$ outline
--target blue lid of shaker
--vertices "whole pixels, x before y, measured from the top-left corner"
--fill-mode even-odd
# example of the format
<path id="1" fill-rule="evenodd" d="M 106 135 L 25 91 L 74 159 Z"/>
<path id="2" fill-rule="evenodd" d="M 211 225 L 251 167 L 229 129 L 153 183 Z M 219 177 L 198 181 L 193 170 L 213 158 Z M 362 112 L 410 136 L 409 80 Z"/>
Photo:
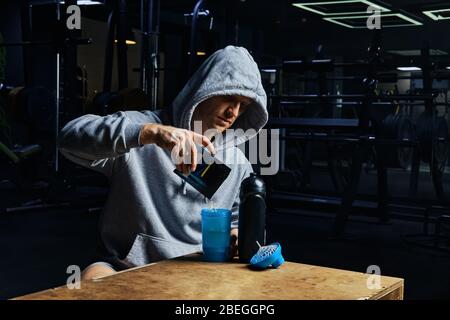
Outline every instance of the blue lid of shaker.
<path id="1" fill-rule="evenodd" d="M 254 267 L 262 269 L 267 268 L 270 266 L 277 268 L 284 263 L 284 259 L 281 252 L 281 245 L 277 242 L 276 242 L 269 245 L 260 247 L 258 251 L 252 258 L 249 263 Z"/>

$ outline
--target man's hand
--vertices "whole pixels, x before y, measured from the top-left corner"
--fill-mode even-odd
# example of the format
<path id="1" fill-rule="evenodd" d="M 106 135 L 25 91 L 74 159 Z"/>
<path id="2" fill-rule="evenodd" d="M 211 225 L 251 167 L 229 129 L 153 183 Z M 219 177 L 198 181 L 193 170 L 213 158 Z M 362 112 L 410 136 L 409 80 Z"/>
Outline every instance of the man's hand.
<path id="1" fill-rule="evenodd" d="M 195 145 L 196 143 L 207 148 L 210 153 L 214 155 L 215 153 L 214 147 L 208 138 L 192 131 L 159 124 L 147 124 L 142 127 L 140 134 L 140 142 L 143 144 L 155 144 L 162 148 L 170 151 L 177 159 L 175 167 L 186 175 L 193 171 L 195 171 L 197 163 L 197 149 Z"/>
<path id="2" fill-rule="evenodd" d="M 230 237 L 230 259 L 232 259 L 237 256 L 238 256 L 238 229 L 236 228 L 232 229 L 231 228 Z"/>

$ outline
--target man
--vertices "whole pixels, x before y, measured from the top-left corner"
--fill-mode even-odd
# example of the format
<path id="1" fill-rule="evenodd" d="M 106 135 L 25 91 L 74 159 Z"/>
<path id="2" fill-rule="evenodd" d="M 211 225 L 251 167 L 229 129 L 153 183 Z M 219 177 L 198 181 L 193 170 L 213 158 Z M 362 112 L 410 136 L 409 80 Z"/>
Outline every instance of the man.
<path id="1" fill-rule="evenodd" d="M 220 160 L 233 159 L 230 174 L 211 199 L 216 208 L 227 208 L 232 210 L 232 250 L 236 253 L 240 183 L 253 171 L 250 163 L 236 146 L 250 139 L 252 135 L 242 133 L 252 128 L 255 135 L 267 122 L 266 97 L 258 68 L 247 49 L 229 46 L 210 56 L 192 77 L 174 101 L 169 111 L 121 112 L 103 117 L 92 115 L 85 115 L 68 123 L 61 132 L 60 149 L 65 156 L 75 162 L 103 173 L 109 178 L 111 187 L 100 221 L 101 244 L 95 262 L 83 271 L 83 279 L 97 278 L 124 269 L 195 252 L 201 251 L 201 209 L 206 206 L 206 198 L 173 172 L 176 167 L 186 175 L 196 167 L 196 143 L 201 144 Z M 244 129 L 231 136 L 226 134 L 225 139 L 217 139 L 212 143 L 211 129 L 223 133 L 228 129 Z M 174 149 L 179 156 L 191 155 L 190 160 L 174 164 L 172 153 Z M 200 122 L 201 132 L 190 131 Z"/>

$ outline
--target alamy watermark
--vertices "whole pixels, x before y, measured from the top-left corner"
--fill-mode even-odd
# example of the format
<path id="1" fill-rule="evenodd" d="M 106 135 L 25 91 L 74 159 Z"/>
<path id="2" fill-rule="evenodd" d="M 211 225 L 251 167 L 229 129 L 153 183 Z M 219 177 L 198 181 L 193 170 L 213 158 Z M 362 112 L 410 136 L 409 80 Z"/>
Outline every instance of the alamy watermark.
<path id="1" fill-rule="evenodd" d="M 370 5 L 367 9 L 367 12 L 370 16 L 367 18 L 366 25 L 369 30 L 380 29 L 381 29 L 381 11 L 379 8 L 371 6 Z"/>
<path id="2" fill-rule="evenodd" d="M 67 7 L 66 12 L 69 16 L 67 18 L 66 23 L 66 27 L 70 30 L 81 30 L 81 10 L 79 6 L 75 5 L 71 5 Z"/>
<path id="3" fill-rule="evenodd" d="M 378 290 L 382 288 L 381 281 L 381 268 L 377 265 L 371 265 L 367 267 L 366 274 L 368 274 L 369 275 L 366 281 L 367 288 L 370 290 Z"/>
<path id="4" fill-rule="evenodd" d="M 210 164 L 214 162 L 219 162 L 227 164 L 244 164 L 248 161 L 252 164 L 260 164 L 260 175 L 275 175 L 279 169 L 279 156 L 280 152 L 279 139 L 279 129 L 263 129 L 259 131 L 252 129 L 242 130 L 244 129 L 226 129 L 223 133 L 215 129 L 208 129 L 203 132 L 202 125 L 202 121 L 194 121 L 193 131 L 201 136 L 194 136 L 194 143 L 199 146 L 202 144 L 199 137 L 202 136 L 213 137 L 214 144 L 221 147 L 216 150 L 216 154 L 212 157 L 205 152 L 197 159 L 197 163 L 203 163 Z M 193 158 L 189 150 L 191 150 L 191 141 L 185 140 L 183 146 L 175 146 L 171 151 L 171 156 L 172 160 L 175 165 L 184 164 L 192 164 Z M 248 141 L 248 159 L 236 152 L 229 152 L 230 148 L 235 146 L 245 154 L 245 141 Z M 188 152 L 180 154 L 180 147 Z"/>
<path id="5" fill-rule="evenodd" d="M 77 265 L 70 265 L 69 267 L 68 265 L 66 272 L 69 276 L 66 281 L 66 284 L 67 288 L 71 290 L 76 289 L 81 289 L 81 270 L 79 266 Z"/>

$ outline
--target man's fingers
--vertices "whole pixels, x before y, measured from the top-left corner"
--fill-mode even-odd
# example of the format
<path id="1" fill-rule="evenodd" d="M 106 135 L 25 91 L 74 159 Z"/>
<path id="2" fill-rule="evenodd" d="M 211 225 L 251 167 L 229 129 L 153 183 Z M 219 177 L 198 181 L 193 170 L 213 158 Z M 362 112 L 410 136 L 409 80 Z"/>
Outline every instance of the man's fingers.
<path id="1" fill-rule="evenodd" d="M 230 257 L 232 258 L 238 255 L 238 238 L 236 230 L 232 230 L 230 236 L 230 248 L 229 246 Z"/>
<path id="2" fill-rule="evenodd" d="M 182 165 L 183 169 L 183 174 L 187 176 L 188 175 L 190 174 L 190 165 L 186 164 L 184 164 Z"/>
<path id="3" fill-rule="evenodd" d="M 178 141 L 179 149 L 179 156 L 181 161 L 181 165 L 182 171 L 184 175 L 188 175 L 190 172 L 190 156 L 191 158 L 190 149 L 190 145 L 189 140 L 185 135 L 181 135 L 179 138 L 179 143 Z"/>
<path id="4" fill-rule="evenodd" d="M 191 170 L 194 171 L 196 170 L 197 164 L 197 159 L 198 157 L 197 152 L 197 148 L 192 140 L 188 140 L 190 141 L 191 153 Z"/>
<path id="5" fill-rule="evenodd" d="M 238 248 L 237 244 L 231 244 L 229 250 L 230 258 L 232 258 L 236 256 L 238 256 Z"/>
<path id="6" fill-rule="evenodd" d="M 195 171 L 197 167 L 198 157 L 198 152 L 197 147 L 195 143 L 200 144 L 207 148 L 210 153 L 213 154 L 215 153 L 215 149 L 210 140 L 206 137 L 198 134 L 194 132 L 190 132 L 185 130 L 178 134 L 174 134 L 173 137 L 175 141 L 173 148 L 172 153 L 177 160 L 175 163 L 177 165 L 177 169 L 183 172 L 183 174 L 188 175 L 191 171 Z"/>
<path id="7" fill-rule="evenodd" d="M 171 158 L 173 162 L 177 167 L 177 169 L 182 167 L 180 166 L 182 163 L 182 159 L 180 156 L 180 147 L 179 143 L 175 143 L 172 148 L 171 153 Z"/>
<path id="8" fill-rule="evenodd" d="M 205 147 L 207 148 L 209 152 L 213 155 L 215 154 L 215 149 L 211 141 L 205 136 L 195 133 L 194 134 L 194 141 L 199 142 Z"/>
<path id="9" fill-rule="evenodd" d="M 237 241 L 238 239 L 236 235 L 231 235 L 230 240 L 230 245 L 237 245 Z"/>
<path id="10" fill-rule="evenodd" d="M 185 160 L 188 155 L 190 158 L 190 154 L 185 154 L 188 153 L 182 143 L 178 142 L 179 143 L 176 143 L 171 152 L 172 161 L 173 161 L 176 166 L 177 170 L 178 170 L 187 176 L 190 172 L 190 164 L 185 164 L 185 163 L 190 161 Z"/>

